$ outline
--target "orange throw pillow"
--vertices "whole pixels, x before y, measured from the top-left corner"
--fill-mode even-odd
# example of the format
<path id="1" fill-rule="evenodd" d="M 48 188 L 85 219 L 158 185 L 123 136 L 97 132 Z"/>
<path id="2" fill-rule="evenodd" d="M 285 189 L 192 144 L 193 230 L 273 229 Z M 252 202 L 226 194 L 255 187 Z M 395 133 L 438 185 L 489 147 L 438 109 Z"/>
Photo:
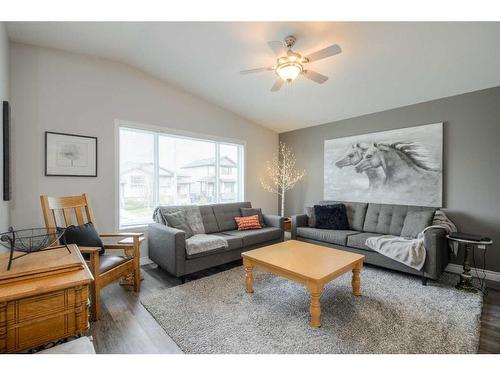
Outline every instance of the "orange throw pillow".
<path id="1" fill-rule="evenodd" d="M 261 229 L 262 227 L 259 220 L 259 217 L 256 213 L 256 215 L 241 217 L 236 217 L 234 218 L 237 223 L 238 227 L 238 230 L 243 231 L 243 230 L 256 229 Z"/>

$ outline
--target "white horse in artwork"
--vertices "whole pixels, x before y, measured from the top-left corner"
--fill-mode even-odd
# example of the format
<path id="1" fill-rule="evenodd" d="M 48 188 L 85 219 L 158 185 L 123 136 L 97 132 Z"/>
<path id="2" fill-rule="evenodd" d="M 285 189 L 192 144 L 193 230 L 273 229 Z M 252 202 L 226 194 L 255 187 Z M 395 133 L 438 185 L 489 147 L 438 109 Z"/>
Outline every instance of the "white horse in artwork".
<path id="1" fill-rule="evenodd" d="M 390 144 L 375 143 L 366 150 L 361 161 L 355 167 L 356 171 L 359 173 L 378 168 L 382 168 L 386 176 L 385 183 L 386 186 L 399 188 L 406 185 L 417 183 L 422 187 L 431 186 L 435 186 L 439 182 L 441 171 L 429 164 L 426 152 L 416 144 L 412 142 L 398 142 Z"/>
<path id="2" fill-rule="evenodd" d="M 369 148 L 369 145 L 364 143 L 357 143 L 352 145 L 347 154 L 342 158 L 338 160 L 335 164 L 338 168 L 341 168 L 349 166 L 355 166 L 363 159 L 364 155 Z M 368 176 L 369 184 L 369 189 L 377 189 L 384 185 L 386 177 L 384 171 L 380 166 L 376 168 L 368 168 L 362 171 Z"/>

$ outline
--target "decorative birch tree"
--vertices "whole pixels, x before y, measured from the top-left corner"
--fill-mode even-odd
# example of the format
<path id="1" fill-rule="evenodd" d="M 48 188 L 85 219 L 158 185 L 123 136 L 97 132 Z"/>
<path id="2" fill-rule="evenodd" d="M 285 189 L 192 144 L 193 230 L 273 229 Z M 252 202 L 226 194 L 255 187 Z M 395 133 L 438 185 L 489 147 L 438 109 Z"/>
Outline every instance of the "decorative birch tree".
<path id="1" fill-rule="evenodd" d="M 299 170 L 295 168 L 296 160 L 291 148 L 287 147 L 285 143 L 280 142 L 277 152 L 273 156 L 273 160 L 266 162 L 266 170 L 267 178 L 261 178 L 261 184 L 264 189 L 270 192 L 278 195 L 281 199 L 281 204 L 280 215 L 284 217 L 285 192 L 290 190 L 305 176 L 306 172 L 305 170 Z"/>

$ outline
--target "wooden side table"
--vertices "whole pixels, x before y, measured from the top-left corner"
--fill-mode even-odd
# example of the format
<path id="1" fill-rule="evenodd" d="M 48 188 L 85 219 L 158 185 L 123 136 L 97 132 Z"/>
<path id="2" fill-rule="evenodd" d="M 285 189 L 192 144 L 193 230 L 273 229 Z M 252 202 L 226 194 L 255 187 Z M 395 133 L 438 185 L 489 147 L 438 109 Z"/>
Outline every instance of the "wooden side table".
<path id="1" fill-rule="evenodd" d="M 493 241 L 492 240 L 486 241 L 476 241 L 458 238 L 447 235 L 447 240 L 454 241 L 460 244 L 464 244 L 464 254 L 463 271 L 460 275 L 460 281 L 456 284 L 456 288 L 472 292 L 476 292 L 476 288 L 472 284 L 472 276 L 470 272 L 471 269 L 469 259 L 470 255 L 476 247 L 492 245 Z"/>
<path id="2" fill-rule="evenodd" d="M 59 259 L 54 260 L 58 267 L 47 267 L 48 257 L 55 257 L 57 250 L 51 250 L 30 254 L 20 259 L 10 271 L 5 271 L 7 266 L 6 257 L 0 257 L 0 353 L 12 353 L 25 351 L 46 344 L 70 337 L 83 335 L 89 327 L 89 286 L 93 278 L 76 245 L 68 245 L 71 251 L 70 255 L 65 248 L 59 255 Z M 71 266 L 64 270 L 63 263 L 67 261 Z"/>
<path id="3" fill-rule="evenodd" d="M 289 231 L 287 232 L 291 231 L 291 218 L 287 217 L 285 217 L 284 222 L 284 231 Z"/>

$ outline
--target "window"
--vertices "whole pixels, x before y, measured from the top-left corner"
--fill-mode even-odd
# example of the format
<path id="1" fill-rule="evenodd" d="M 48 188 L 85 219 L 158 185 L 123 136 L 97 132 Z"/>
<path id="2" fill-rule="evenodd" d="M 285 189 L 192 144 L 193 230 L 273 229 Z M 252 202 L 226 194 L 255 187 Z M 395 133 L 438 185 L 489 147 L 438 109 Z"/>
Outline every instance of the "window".
<path id="1" fill-rule="evenodd" d="M 141 175 L 131 175 L 130 178 L 130 185 L 131 189 L 139 189 L 143 187 L 145 183 L 145 176 Z"/>
<path id="2" fill-rule="evenodd" d="M 243 201 L 243 171 L 244 145 L 204 139 L 187 137 L 120 126 L 119 131 L 120 152 L 119 169 L 119 221 L 120 227 L 135 226 L 151 223 L 154 208 L 159 205 L 173 205 L 204 204 Z"/>
<path id="3" fill-rule="evenodd" d="M 240 185 L 238 173 L 239 168 L 237 163 L 239 151 L 238 145 L 228 144 L 221 144 L 219 147 L 219 166 L 220 170 L 219 187 L 219 202 L 232 202 L 237 200 L 237 193 L 240 189 Z"/>

